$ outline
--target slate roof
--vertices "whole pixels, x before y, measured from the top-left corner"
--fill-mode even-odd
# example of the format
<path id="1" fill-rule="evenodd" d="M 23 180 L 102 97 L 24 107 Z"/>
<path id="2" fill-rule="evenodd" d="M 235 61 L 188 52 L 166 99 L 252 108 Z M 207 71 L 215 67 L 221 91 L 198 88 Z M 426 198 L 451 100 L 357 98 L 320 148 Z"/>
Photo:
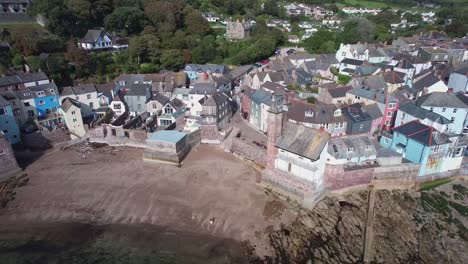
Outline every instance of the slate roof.
<path id="1" fill-rule="evenodd" d="M 153 95 L 151 100 L 159 102 L 163 106 L 167 104 L 170 100 L 169 98 L 159 93 L 156 93 L 158 94 Z"/>
<path id="2" fill-rule="evenodd" d="M 356 89 L 349 90 L 348 93 L 377 102 L 384 104 L 385 102 L 385 89 L 380 89 L 360 88 L 354 88 Z M 388 96 L 387 94 L 387 101 L 390 102 L 396 102 L 396 98 L 393 96 L 389 94 Z"/>
<path id="3" fill-rule="evenodd" d="M 268 67 L 273 71 L 284 71 L 291 70 L 295 68 L 291 61 L 288 57 L 284 57 L 286 58 L 272 60 L 268 63 Z"/>
<path id="4" fill-rule="evenodd" d="M 379 118 L 383 116 L 383 114 L 381 110 L 380 109 L 377 104 L 370 104 L 363 106 L 364 111 L 368 113 L 371 117 L 374 120 Z"/>
<path id="5" fill-rule="evenodd" d="M 374 74 L 374 73 L 380 69 L 381 68 L 371 65 L 361 65 L 361 66 L 357 68 L 355 72 L 360 76 L 365 76 Z"/>
<path id="6" fill-rule="evenodd" d="M 283 126 L 282 134 L 278 141 L 276 146 L 279 148 L 306 158 L 313 160 L 318 160 L 320 157 L 320 155 L 326 145 L 329 138 L 330 137 L 328 133 L 322 133 L 315 129 L 304 127 L 306 126 L 286 122 Z"/>
<path id="7" fill-rule="evenodd" d="M 345 97 L 347 92 L 352 89 L 352 86 L 341 86 L 343 87 L 332 88 L 334 89 L 329 89 L 327 90 L 331 97 L 334 98 L 338 98 Z"/>
<path id="8" fill-rule="evenodd" d="M 0 95 L 0 107 L 4 107 L 10 105 L 10 103 L 6 100 L 3 98 L 4 97 Z"/>
<path id="9" fill-rule="evenodd" d="M 58 95 L 58 89 L 54 82 L 50 83 L 34 86 L 29 87 L 27 88 L 31 91 L 37 92 L 40 91 L 44 91 L 45 95 L 47 96 L 54 95 Z M 49 92 L 52 88 L 54 91 L 54 93 Z"/>
<path id="10" fill-rule="evenodd" d="M 424 108 L 418 106 L 412 103 L 407 103 L 400 106 L 399 110 L 415 117 L 422 120 L 426 118 L 431 120 L 440 124 L 449 124 L 452 122 L 451 121 L 444 117 L 436 113 L 430 111 Z"/>
<path id="11" fill-rule="evenodd" d="M 254 91 L 251 97 L 252 101 L 260 105 L 261 104 L 265 104 L 269 106 L 272 104 L 272 94 L 261 89 Z"/>
<path id="12" fill-rule="evenodd" d="M 354 123 L 358 122 L 369 121 L 367 120 L 372 120 L 372 117 L 367 113 L 363 111 L 361 104 L 356 103 L 345 107 L 341 108 L 343 115 L 350 121 Z"/>
<path id="13" fill-rule="evenodd" d="M 459 69 L 453 72 L 463 75 L 467 75 L 468 73 L 468 67 L 464 67 L 464 68 Z"/>
<path id="14" fill-rule="evenodd" d="M 413 89 L 420 91 L 424 90 L 424 88 L 429 87 L 435 84 L 440 81 L 432 72 L 429 71 L 425 73 L 421 76 L 415 76 L 415 78 L 413 80 Z"/>
<path id="15" fill-rule="evenodd" d="M 349 59 L 351 58 L 346 58 L 342 60 L 341 63 L 346 64 L 348 64 L 358 66 L 362 65 L 365 62 L 361 60 Z"/>
<path id="16" fill-rule="evenodd" d="M 287 117 L 292 120 L 303 123 L 320 124 L 329 123 L 344 122 L 345 118 L 343 115 L 335 116 L 335 111 L 338 110 L 338 107 L 332 104 L 318 103 L 314 105 L 298 101 L 292 102 L 292 104 L 287 113 Z M 306 112 L 307 112 L 313 115 L 306 115 Z"/>
<path id="17" fill-rule="evenodd" d="M 112 97 L 114 89 L 115 89 L 115 84 L 111 83 L 106 83 L 108 84 L 97 84 L 95 85 L 96 89 L 99 94 L 102 94 L 108 97 Z"/>
<path id="18" fill-rule="evenodd" d="M 127 88 L 125 96 L 146 96 L 151 89 L 151 85 L 142 83 L 132 83 L 128 89 Z"/>
<path id="19" fill-rule="evenodd" d="M 245 66 L 240 66 L 234 69 L 228 73 L 228 74 L 232 81 L 233 80 L 238 78 L 245 74 L 247 74 L 251 69 L 252 71 L 253 67 L 252 65 L 243 65 Z"/>
<path id="20" fill-rule="evenodd" d="M 405 81 L 404 79 L 406 75 L 405 73 L 394 71 L 388 71 L 383 73 L 383 76 L 386 82 L 389 83 L 394 84 L 398 84 L 405 83 Z"/>
<path id="21" fill-rule="evenodd" d="M 269 82 L 265 82 L 261 87 L 261 88 L 272 91 L 273 93 L 278 95 L 281 94 L 285 94 L 286 90 L 287 92 L 287 87 L 283 85 L 275 83 L 274 83 L 267 81 Z"/>
<path id="22" fill-rule="evenodd" d="M 169 104 L 170 105 L 177 111 L 185 106 L 184 103 L 180 100 L 176 98 L 173 99 L 166 104 Z"/>
<path id="23" fill-rule="evenodd" d="M 101 35 L 102 34 L 108 34 L 103 31 L 104 30 L 98 29 L 92 29 L 88 30 L 85 36 L 81 39 L 80 38 L 80 42 L 85 43 L 95 43 Z M 110 38 L 112 37 L 110 36 L 109 36 Z"/>
<path id="24" fill-rule="evenodd" d="M 190 91 L 190 94 L 205 94 L 210 95 L 215 93 L 216 92 L 216 88 L 214 84 L 212 83 L 197 83 L 193 86 L 195 87 Z"/>
<path id="25" fill-rule="evenodd" d="M 83 84 L 79 85 L 70 87 L 65 87 L 62 92 L 61 96 L 68 95 L 80 95 L 84 94 L 97 92 L 96 88 L 94 84 Z"/>
<path id="26" fill-rule="evenodd" d="M 377 150 L 373 141 L 368 135 L 363 136 L 343 137 L 330 138 L 327 150 L 329 154 L 337 159 L 345 159 L 359 157 L 365 157 L 377 155 Z M 352 149 L 352 151 L 348 151 L 348 149 Z"/>
<path id="27" fill-rule="evenodd" d="M 9 75 L 0 77 L 0 86 L 4 86 L 18 84 L 22 83 L 40 81 L 44 80 L 48 80 L 48 77 L 43 72 L 31 73 L 18 72 L 13 75 Z"/>
<path id="28" fill-rule="evenodd" d="M 451 93 L 435 92 L 433 93 L 427 94 L 422 96 L 416 101 L 416 105 L 421 106 L 437 107 L 458 108 L 468 108 L 468 105 L 459 95 Z"/>
<path id="29" fill-rule="evenodd" d="M 227 68 L 226 65 L 222 64 L 203 64 L 205 65 L 199 64 L 187 64 L 184 69 L 186 71 L 206 72 L 216 73 L 220 74 L 224 74 L 227 72 Z"/>
<path id="30" fill-rule="evenodd" d="M 451 142 L 445 134 L 438 133 L 434 128 L 423 124 L 416 120 L 394 128 L 394 132 L 397 132 L 402 134 L 409 138 L 414 140 L 426 146 L 431 146 L 445 144 Z"/>
<path id="31" fill-rule="evenodd" d="M 63 100 L 61 105 L 60 107 L 63 111 L 67 112 L 69 108 L 73 105 L 79 108 L 81 108 L 81 103 L 76 100 L 68 97 Z"/>
<path id="32" fill-rule="evenodd" d="M 354 77 L 352 78 L 349 84 L 354 88 L 361 88 L 380 89 L 387 88 L 388 86 L 385 80 L 382 75 L 370 75 L 372 76 Z"/>

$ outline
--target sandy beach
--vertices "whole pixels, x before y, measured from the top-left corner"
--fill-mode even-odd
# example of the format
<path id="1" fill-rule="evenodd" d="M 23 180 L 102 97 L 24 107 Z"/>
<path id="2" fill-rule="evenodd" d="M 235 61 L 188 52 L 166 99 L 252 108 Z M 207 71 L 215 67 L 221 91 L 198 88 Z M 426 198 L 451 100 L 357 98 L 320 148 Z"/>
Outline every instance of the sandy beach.
<path id="1" fill-rule="evenodd" d="M 31 181 L 25 186 L 18 189 L 15 199 L 7 207 L 0 211 L 0 226 L 28 224 L 53 223 L 84 223 L 96 225 L 119 225 L 128 226 L 145 225 L 180 232 L 186 232 L 224 239 L 231 239 L 239 242 L 247 240 L 257 246 L 257 253 L 261 255 L 266 254 L 267 248 L 263 248 L 258 237 L 269 226 L 277 227 L 281 223 L 288 223 L 294 219 L 295 215 L 293 211 L 287 209 L 278 217 L 265 217 L 265 205 L 272 199 L 256 183 L 260 176 L 259 172 L 216 147 L 201 145 L 192 150 L 180 168 L 171 165 L 143 163 L 142 158 L 142 150 L 131 148 L 120 148 L 108 147 L 94 148 L 89 145 L 81 145 L 62 151 L 56 151 L 43 156 L 24 169 Z"/>

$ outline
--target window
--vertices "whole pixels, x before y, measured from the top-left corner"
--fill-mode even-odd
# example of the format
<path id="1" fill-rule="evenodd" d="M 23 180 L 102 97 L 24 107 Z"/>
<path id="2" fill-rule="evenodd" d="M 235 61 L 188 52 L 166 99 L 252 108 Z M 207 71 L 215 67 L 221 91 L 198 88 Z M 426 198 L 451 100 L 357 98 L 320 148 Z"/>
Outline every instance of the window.
<path id="1" fill-rule="evenodd" d="M 3 130 L 3 133 L 6 134 L 8 133 L 8 130 Z"/>
<path id="2" fill-rule="evenodd" d="M 24 102 L 24 106 L 27 107 L 31 106 L 30 105 L 30 102 Z"/>
<path id="3" fill-rule="evenodd" d="M 40 92 L 36 92 L 37 96 L 43 96 L 44 95 L 44 91 L 38 91 Z"/>
<path id="4" fill-rule="evenodd" d="M 121 109 L 121 105 L 119 104 L 114 104 L 113 107 L 114 105 L 114 109 Z"/>
<path id="5" fill-rule="evenodd" d="M 455 121 L 455 117 L 452 117 L 451 120 L 451 122 L 454 122 Z"/>
<path id="6" fill-rule="evenodd" d="M 55 90 L 54 89 L 50 89 L 50 93 L 53 93 L 51 94 L 55 93 Z"/>
<path id="7" fill-rule="evenodd" d="M 442 112 L 445 112 L 446 110 L 445 106 L 443 109 L 442 107 Z"/>
<path id="8" fill-rule="evenodd" d="M 8 114 L 8 112 L 7 108 L 0 108 L 0 115 L 4 115 Z"/>
<path id="9" fill-rule="evenodd" d="M 393 116 L 393 112 L 387 112 L 387 117 L 392 117 Z"/>
<path id="10" fill-rule="evenodd" d="M 0 149 L 0 155 L 4 155 L 5 153 L 6 152 L 2 149 Z"/>
<path id="11" fill-rule="evenodd" d="M 457 111 L 456 107 L 455 109 L 454 107 L 453 113 L 456 113 Z"/>
<path id="12" fill-rule="evenodd" d="M 288 163 L 288 172 L 291 172 L 292 167 L 291 163 Z"/>
<path id="13" fill-rule="evenodd" d="M 74 117 L 73 122 L 77 122 L 77 119 L 75 118 Z"/>
<path id="14" fill-rule="evenodd" d="M 93 102 L 90 102 L 89 105 L 92 109 L 94 107 Z"/>
<path id="15" fill-rule="evenodd" d="M 45 101 L 43 100 L 41 100 L 37 103 L 40 105 L 45 105 Z"/>
<path id="16" fill-rule="evenodd" d="M 33 110 L 28 110 L 28 117 L 34 117 L 35 115 L 35 114 Z"/>
<path id="17" fill-rule="evenodd" d="M 390 125 L 390 121 L 387 120 L 385 123 L 386 126 L 389 126 Z"/>
<path id="18" fill-rule="evenodd" d="M 359 130 L 363 130 L 364 128 L 364 124 L 360 124 L 359 129 Z"/>
<path id="19" fill-rule="evenodd" d="M 353 152 L 353 148 L 351 147 L 352 148 L 347 148 L 347 152 Z"/>
<path id="20" fill-rule="evenodd" d="M 351 161 L 351 158 L 347 158 L 347 161 Z"/>
<path id="21" fill-rule="evenodd" d="M 389 109 L 392 109 L 396 107 L 396 103 L 389 103 Z"/>
<path id="22" fill-rule="evenodd" d="M 87 96 L 87 99 L 91 99 L 91 95 L 89 93 Z"/>
<path id="23" fill-rule="evenodd" d="M 55 97 L 53 98 L 51 98 L 51 102 L 56 102 L 57 101 Z"/>
<path id="24" fill-rule="evenodd" d="M 432 107 L 428 110 L 431 112 L 433 112 L 433 107 Z"/>
<path id="25" fill-rule="evenodd" d="M 405 113 L 402 113 L 402 118 L 404 119 L 406 115 Z"/>
<path id="26" fill-rule="evenodd" d="M 74 111 L 72 111 L 71 114 L 74 115 L 77 113 Z"/>
<path id="27" fill-rule="evenodd" d="M 372 149 L 372 145 L 366 145 L 366 150 L 371 150 Z"/>
<path id="28" fill-rule="evenodd" d="M 463 148 L 457 148 L 455 152 L 455 156 L 461 156 Z M 1 155 L 1 151 L 0 153 Z"/>

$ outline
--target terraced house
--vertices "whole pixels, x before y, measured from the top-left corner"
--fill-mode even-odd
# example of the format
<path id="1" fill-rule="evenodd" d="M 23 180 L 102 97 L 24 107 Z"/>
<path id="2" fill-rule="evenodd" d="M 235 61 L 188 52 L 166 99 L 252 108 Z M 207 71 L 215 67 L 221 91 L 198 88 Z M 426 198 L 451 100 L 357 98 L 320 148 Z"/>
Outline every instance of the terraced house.
<path id="1" fill-rule="evenodd" d="M 20 132 L 18 127 L 16 123 L 11 104 L 7 101 L 0 95 L 0 134 L 3 134 L 8 141 L 12 144 L 19 143 L 21 141 Z"/>

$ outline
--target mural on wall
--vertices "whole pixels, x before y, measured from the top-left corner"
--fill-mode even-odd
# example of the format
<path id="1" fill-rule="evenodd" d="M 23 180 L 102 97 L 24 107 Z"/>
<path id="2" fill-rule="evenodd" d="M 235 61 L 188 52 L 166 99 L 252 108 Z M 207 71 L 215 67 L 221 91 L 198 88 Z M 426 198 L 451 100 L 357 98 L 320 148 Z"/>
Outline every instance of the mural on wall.
<path id="1" fill-rule="evenodd" d="M 438 157 L 429 156 L 426 164 L 426 168 L 431 169 L 436 169 L 438 167 L 441 160 L 441 159 L 442 158 Z"/>

